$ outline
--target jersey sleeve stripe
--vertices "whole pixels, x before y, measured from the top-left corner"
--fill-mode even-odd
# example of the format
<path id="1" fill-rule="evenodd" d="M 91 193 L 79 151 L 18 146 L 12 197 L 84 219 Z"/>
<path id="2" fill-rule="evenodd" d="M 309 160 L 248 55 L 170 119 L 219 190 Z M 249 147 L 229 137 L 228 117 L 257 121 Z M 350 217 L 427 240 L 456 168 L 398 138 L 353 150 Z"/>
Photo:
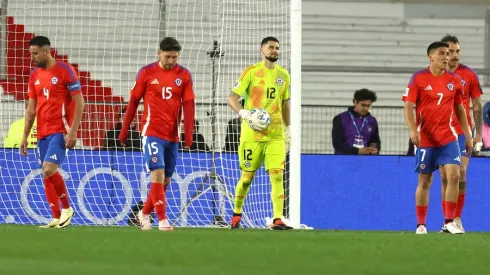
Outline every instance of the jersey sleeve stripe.
<path id="1" fill-rule="evenodd" d="M 247 67 L 243 72 L 240 77 L 239 80 L 242 81 L 243 79 L 249 71 L 255 68 L 255 66 L 253 65 L 248 67 Z"/>
<path id="2" fill-rule="evenodd" d="M 146 70 L 151 68 L 157 64 L 157 62 L 156 62 L 149 64 L 142 67 L 138 72 L 136 76 L 136 81 L 140 79 L 142 73 Z"/>
<path id="3" fill-rule="evenodd" d="M 62 68 L 67 72 L 68 72 L 69 78 L 69 82 L 74 82 L 78 80 L 74 71 L 73 67 L 68 64 L 60 62 L 57 64 Z"/>

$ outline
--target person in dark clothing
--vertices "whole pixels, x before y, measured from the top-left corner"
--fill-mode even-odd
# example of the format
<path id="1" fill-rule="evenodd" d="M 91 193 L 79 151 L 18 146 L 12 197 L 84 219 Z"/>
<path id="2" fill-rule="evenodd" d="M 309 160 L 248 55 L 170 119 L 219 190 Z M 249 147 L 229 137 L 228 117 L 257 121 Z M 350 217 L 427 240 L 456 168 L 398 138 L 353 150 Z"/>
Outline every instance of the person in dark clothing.
<path id="1" fill-rule="evenodd" d="M 377 98 L 375 93 L 367 89 L 363 89 L 355 91 L 353 102 L 355 106 L 347 108 L 348 110 L 335 116 L 333 120 L 332 139 L 335 154 L 354 155 L 360 154 L 365 155 L 371 155 L 378 154 L 381 148 L 381 144 L 377 120 L 369 113 L 369 109 Z"/>
<path id="2" fill-rule="evenodd" d="M 124 108 L 119 115 L 119 121 L 115 125 L 114 129 L 105 131 L 103 149 L 108 150 L 122 150 L 123 147 L 119 140 L 119 134 L 122 128 L 122 122 L 126 109 Z M 128 132 L 128 138 L 126 146 L 126 150 L 135 151 L 141 151 L 141 137 L 139 132 L 137 129 L 136 124 L 133 124 Z"/>
<path id="3" fill-rule="evenodd" d="M 227 130 L 225 138 L 225 146 L 224 151 L 227 152 L 234 152 L 234 153 L 238 152 L 238 149 L 240 142 L 241 129 L 242 119 L 239 117 L 231 119 L 228 122 Z M 244 101 L 243 99 L 239 101 L 242 106 L 244 106 Z"/>
<path id="4" fill-rule="evenodd" d="M 193 141 L 194 141 L 190 148 L 184 148 L 184 127 L 181 127 L 181 131 L 180 138 L 181 141 L 179 146 L 179 150 L 186 152 L 208 152 L 211 150 L 205 142 L 203 135 L 199 133 L 199 124 L 198 120 L 195 120 L 195 124 L 193 136 Z M 183 124 L 183 120 L 181 124 L 182 126 Z"/>

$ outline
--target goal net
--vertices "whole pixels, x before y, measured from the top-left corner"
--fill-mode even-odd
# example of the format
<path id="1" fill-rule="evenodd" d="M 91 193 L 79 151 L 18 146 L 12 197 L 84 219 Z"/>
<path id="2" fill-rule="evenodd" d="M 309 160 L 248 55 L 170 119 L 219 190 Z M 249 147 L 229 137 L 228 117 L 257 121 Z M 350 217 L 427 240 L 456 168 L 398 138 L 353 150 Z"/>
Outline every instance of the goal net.
<path id="1" fill-rule="evenodd" d="M 20 156 L 17 149 L 22 135 L 23 119 L 27 96 L 27 79 L 32 68 L 27 43 L 34 35 L 44 35 L 51 39 L 55 59 L 71 63 L 78 72 L 83 88 L 86 105 L 76 148 L 67 152 L 67 157 L 60 170 L 66 182 L 72 205 L 77 213 L 72 222 L 77 225 L 133 225 L 133 214 L 147 197 L 150 179 L 144 168 L 139 132 L 142 104 L 134 123 L 135 131 L 129 133 L 131 147 L 124 149 L 117 146 L 117 130 L 138 68 L 157 60 L 156 53 L 159 41 L 167 35 L 178 39 L 183 47 L 179 63 L 188 68 L 193 75 L 197 103 L 196 116 L 199 125 L 195 134 L 195 151 L 179 151 L 178 165 L 167 192 L 167 215 L 173 226 L 227 226 L 232 212 L 235 186 L 240 176 L 238 157 L 233 141 L 239 139 L 228 130 L 239 129 L 239 120 L 226 104 L 227 96 L 243 69 L 260 60 L 260 41 L 267 36 L 275 36 L 281 41 L 281 56 L 278 63 L 289 69 L 289 52 L 290 4 L 288 0 L 97 0 L 38 1 L 34 0 L 2 0 L 0 22 L 2 34 L 0 64 L 0 148 L 0 223 L 19 224 L 40 224 L 50 220 L 51 214 L 45 199 L 41 172 L 32 143 L 28 158 Z M 269 178 L 263 168 L 256 173 L 243 210 L 244 227 L 266 227 L 266 221 L 272 214 Z M 285 214 L 288 205 L 286 197 Z"/>

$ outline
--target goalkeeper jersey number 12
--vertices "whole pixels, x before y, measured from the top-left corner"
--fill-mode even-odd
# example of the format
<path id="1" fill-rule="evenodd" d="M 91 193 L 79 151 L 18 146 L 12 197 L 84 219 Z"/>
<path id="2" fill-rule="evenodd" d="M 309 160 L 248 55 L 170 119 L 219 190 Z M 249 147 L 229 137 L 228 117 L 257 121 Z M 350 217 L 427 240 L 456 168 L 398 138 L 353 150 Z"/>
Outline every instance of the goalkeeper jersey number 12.
<path id="1" fill-rule="evenodd" d="M 269 113 L 271 120 L 269 127 L 262 131 L 255 131 L 250 128 L 246 122 L 242 121 L 241 134 L 241 142 L 267 141 L 284 139 L 284 129 L 282 111 L 282 101 L 290 99 L 290 75 L 286 69 L 276 64 L 274 69 L 268 69 L 263 62 L 259 62 L 245 69 L 233 88 L 232 91 L 245 99 L 244 109 L 249 110 L 256 108 L 260 108 L 264 109 Z"/>

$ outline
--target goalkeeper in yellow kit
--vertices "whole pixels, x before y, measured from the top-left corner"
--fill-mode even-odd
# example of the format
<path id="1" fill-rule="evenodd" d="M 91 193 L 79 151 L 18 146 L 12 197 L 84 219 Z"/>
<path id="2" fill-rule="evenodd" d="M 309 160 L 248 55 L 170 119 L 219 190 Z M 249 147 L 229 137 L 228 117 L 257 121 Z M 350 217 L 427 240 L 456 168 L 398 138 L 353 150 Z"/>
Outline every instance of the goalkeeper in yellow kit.
<path id="1" fill-rule="evenodd" d="M 270 229 L 277 230 L 289 230 L 294 228 L 288 226 L 281 220 L 284 204 L 283 174 L 286 154 L 289 150 L 291 138 L 289 129 L 290 123 L 290 90 L 290 75 L 286 69 L 276 64 L 279 57 L 279 41 L 273 37 L 267 37 L 262 40 L 260 49 L 262 56 L 262 61 L 246 68 L 241 75 L 228 98 L 228 105 L 243 119 L 241 128 L 240 145 L 238 150 L 241 172 L 241 177 L 236 187 L 233 217 L 231 223 L 231 228 L 236 229 L 240 227 L 241 216 L 243 204 L 256 171 L 264 163 L 272 184 L 271 193 L 273 208 L 273 223 Z M 256 108 L 266 109 L 270 116 L 270 124 L 267 128 L 250 111 Z M 245 99 L 244 109 L 239 102 L 240 96 Z"/>

